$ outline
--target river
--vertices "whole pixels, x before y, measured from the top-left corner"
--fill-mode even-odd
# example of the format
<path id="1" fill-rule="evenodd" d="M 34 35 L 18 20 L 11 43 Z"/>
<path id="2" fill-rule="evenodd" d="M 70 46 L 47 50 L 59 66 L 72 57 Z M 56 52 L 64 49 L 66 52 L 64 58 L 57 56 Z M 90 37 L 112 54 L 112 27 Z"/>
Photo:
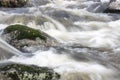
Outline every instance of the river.
<path id="1" fill-rule="evenodd" d="M 28 64 L 33 64 L 39 66 L 49 67 L 53 69 L 60 74 L 61 74 L 61 80 L 120 80 L 120 16 L 119 14 L 107 13 L 102 13 L 102 12 L 106 7 L 107 3 L 105 4 L 100 3 L 99 0 L 33 0 L 29 3 L 32 3 L 32 7 L 16 8 L 0 8 L 0 34 L 8 25 L 15 24 L 22 24 L 27 25 L 33 28 L 41 30 L 51 36 L 64 45 L 60 45 L 56 47 L 51 47 L 48 49 L 41 49 L 41 48 L 31 54 L 34 56 L 25 56 L 25 53 L 23 53 L 13 47 L 7 43 L 1 38 L 0 39 L 0 51 L 1 59 L 0 63 L 9 62 L 14 62 Z M 47 20 L 44 21 L 42 17 L 45 17 Z M 107 0 L 100 0 L 104 2 L 109 1 Z M 34 48 L 29 48 L 30 51 Z"/>

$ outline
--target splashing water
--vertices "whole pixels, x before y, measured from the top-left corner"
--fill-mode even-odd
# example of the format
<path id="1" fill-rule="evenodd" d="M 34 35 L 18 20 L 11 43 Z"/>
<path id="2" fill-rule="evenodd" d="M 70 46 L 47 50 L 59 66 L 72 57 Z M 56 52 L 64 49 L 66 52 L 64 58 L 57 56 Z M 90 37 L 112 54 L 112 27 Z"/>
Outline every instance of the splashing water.
<path id="1" fill-rule="evenodd" d="M 42 30 L 43 31 L 57 40 L 64 45 L 60 45 L 56 47 L 52 47 L 48 50 L 41 50 L 41 49 L 31 54 L 34 56 L 25 56 L 25 53 L 23 53 L 8 44 L 0 38 L 0 55 L 4 56 L 6 61 L 22 63 L 27 64 L 33 64 L 35 65 L 48 67 L 52 68 L 61 75 L 61 79 L 59 80 L 120 80 L 120 47 L 120 27 L 119 29 L 120 23 L 120 15 L 118 14 L 110 14 L 102 13 L 107 7 L 109 3 L 109 0 L 100 0 L 103 1 L 97 0 L 31 0 L 30 4 L 33 6 L 29 7 L 22 8 L 6 9 L 4 8 L 0 9 L 0 33 L 2 33 L 3 29 L 9 25 L 12 24 L 24 24 L 36 29 Z M 19 56 L 19 55 L 23 55 L 24 56 Z M 0 63 L 5 62 L 1 61 Z"/>

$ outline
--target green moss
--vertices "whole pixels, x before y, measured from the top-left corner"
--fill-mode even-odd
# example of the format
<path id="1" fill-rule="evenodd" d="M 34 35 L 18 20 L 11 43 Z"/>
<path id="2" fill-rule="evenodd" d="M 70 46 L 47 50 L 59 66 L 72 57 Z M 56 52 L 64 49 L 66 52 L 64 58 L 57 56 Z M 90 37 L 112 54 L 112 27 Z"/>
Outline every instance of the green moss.
<path id="1" fill-rule="evenodd" d="M 42 67 L 33 66 L 20 64 L 11 64 L 7 65 L 0 67 L 0 72 L 2 72 L 3 77 L 4 75 L 8 77 L 9 78 L 11 79 L 9 80 L 58 80 L 60 77 L 60 75 L 56 73 L 51 69 L 46 68 Z"/>
<path id="2" fill-rule="evenodd" d="M 24 25 L 20 25 L 16 24 L 17 25 L 11 25 L 7 27 L 4 31 L 4 33 L 8 33 L 15 32 L 14 37 L 14 39 L 19 39 L 17 40 L 25 39 L 29 39 L 33 40 L 37 38 L 38 37 L 43 40 L 46 40 L 46 38 L 42 33 L 41 34 L 39 30 L 33 29 L 28 27 Z"/>

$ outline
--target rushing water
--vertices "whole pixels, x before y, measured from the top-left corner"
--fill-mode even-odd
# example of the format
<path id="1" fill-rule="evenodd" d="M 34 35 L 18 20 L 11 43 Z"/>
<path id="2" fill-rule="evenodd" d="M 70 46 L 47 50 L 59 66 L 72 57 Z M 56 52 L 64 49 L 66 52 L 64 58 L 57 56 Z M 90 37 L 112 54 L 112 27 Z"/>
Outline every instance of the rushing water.
<path id="1" fill-rule="evenodd" d="M 24 55 L 28 55 L 17 50 L 13 47 L 8 44 L 1 38 L 0 39 L 0 53 L 1 63 L 8 61 L 16 62 L 21 63 L 28 64 L 32 64 L 40 66 L 46 66 L 54 69 L 54 70 L 62 75 L 61 80 L 120 80 L 120 26 L 120 15 L 118 14 L 110 14 L 102 13 L 103 10 L 107 7 L 109 0 L 101 0 L 102 1 L 102 3 L 99 2 L 100 0 L 35 0 L 31 0 L 30 4 L 32 4 L 32 7 L 18 8 L 11 9 L 1 8 L 0 11 L 0 32 L 2 33 L 3 29 L 9 25 L 12 24 L 24 24 L 29 26 L 43 31 L 57 40 L 61 43 L 65 44 L 63 45 L 49 48 L 48 50 L 44 50 L 40 49 L 35 52 L 31 53 L 34 56 L 26 56 Z"/>

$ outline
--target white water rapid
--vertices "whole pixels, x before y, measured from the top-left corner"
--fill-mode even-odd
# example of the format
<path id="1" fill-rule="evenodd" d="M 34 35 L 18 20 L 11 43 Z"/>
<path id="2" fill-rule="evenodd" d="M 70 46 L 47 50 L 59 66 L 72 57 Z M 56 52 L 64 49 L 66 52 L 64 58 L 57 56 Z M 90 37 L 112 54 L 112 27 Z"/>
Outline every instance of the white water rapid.
<path id="1" fill-rule="evenodd" d="M 28 54 L 26 54 L 21 52 L 8 44 L 0 38 L 0 59 L 1 59 L 0 63 L 9 62 L 14 62 L 28 64 L 33 64 L 35 65 L 49 67 L 53 69 L 60 74 L 61 74 L 61 79 L 59 80 L 120 80 L 120 16 L 119 14 L 107 13 L 102 13 L 107 7 L 109 3 L 110 0 L 31 0 L 30 4 L 34 5 L 30 7 L 18 8 L 0 8 L 0 34 L 8 25 L 15 24 L 22 24 L 27 25 L 33 28 L 38 29 L 43 31 L 57 40 L 64 45 L 60 45 L 56 47 L 51 47 L 47 50 L 44 50 L 40 49 L 35 52 L 31 53 L 33 56 L 24 56 Z"/>

